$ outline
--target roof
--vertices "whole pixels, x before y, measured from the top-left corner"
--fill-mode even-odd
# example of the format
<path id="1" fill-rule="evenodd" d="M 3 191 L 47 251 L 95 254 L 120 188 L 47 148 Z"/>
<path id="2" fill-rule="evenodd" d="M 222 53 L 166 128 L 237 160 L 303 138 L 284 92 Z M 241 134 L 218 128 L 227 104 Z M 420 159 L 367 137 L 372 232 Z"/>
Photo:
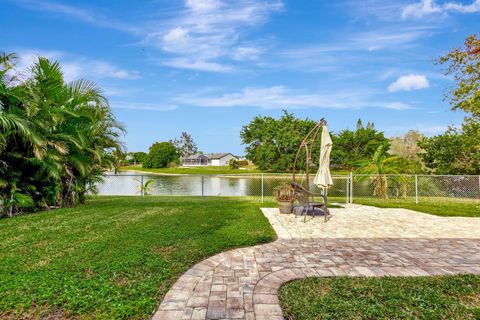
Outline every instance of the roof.
<path id="1" fill-rule="evenodd" d="M 235 157 L 233 154 L 229 153 L 214 153 L 210 154 L 199 154 L 191 155 L 185 158 L 183 158 L 183 160 L 187 160 L 206 159 L 220 159 L 225 157 L 229 155 L 231 155 L 234 157 Z"/>
<path id="2" fill-rule="evenodd" d="M 213 153 L 211 154 L 207 154 L 206 156 L 211 159 L 220 159 L 229 155 L 230 155 L 234 156 L 230 153 Z"/>
<path id="3" fill-rule="evenodd" d="M 191 155 L 183 159 L 185 160 L 189 159 L 187 160 L 203 159 L 207 159 L 209 158 L 205 155 L 201 154 L 194 154 L 196 155 Z"/>

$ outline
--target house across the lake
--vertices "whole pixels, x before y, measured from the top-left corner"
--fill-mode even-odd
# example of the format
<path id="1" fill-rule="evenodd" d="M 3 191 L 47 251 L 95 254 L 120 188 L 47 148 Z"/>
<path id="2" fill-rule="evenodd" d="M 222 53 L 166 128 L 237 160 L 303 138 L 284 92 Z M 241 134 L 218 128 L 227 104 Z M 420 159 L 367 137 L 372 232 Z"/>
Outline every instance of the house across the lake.
<path id="1" fill-rule="evenodd" d="M 185 166 L 228 166 L 231 159 L 239 160 L 237 159 L 239 158 L 230 153 L 214 153 L 212 154 L 199 154 L 191 155 L 187 157 L 182 159 L 182 165 Z"/>

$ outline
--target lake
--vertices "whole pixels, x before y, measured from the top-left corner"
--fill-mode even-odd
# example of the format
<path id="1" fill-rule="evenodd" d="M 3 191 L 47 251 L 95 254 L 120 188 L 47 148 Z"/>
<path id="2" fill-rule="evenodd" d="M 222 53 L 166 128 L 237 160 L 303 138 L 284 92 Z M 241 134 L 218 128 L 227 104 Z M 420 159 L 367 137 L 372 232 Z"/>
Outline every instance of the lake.
<path id="1" fill-rule="evenodd" d="M 149 180 L 152 180 L 148 193 L 154 195 L 215 196 L 262 196 L 262 174 L 230 175 L 155 175 L 141 174 L 126 171 L 115 175 L 105 175 L 104 182 L 97 185 L 99 195 L 140 195 L 140 187 L 142 179 L 144 183 Z M 273 189 L 280 184 L 292 181 L 292 175 L 277 175 L 265 174 L 263 180 L 263 196 L 269 196 L 273 195 Z M 329 196 L 346 197 L 347 187 L 347 176 L 333 176 L 334 184 L 329 190 Z M 321 191 L 311 183 L 311 190 L 317 194 Z M 297 181 L 302 182 L 302 176 L 297 176 Z"/>

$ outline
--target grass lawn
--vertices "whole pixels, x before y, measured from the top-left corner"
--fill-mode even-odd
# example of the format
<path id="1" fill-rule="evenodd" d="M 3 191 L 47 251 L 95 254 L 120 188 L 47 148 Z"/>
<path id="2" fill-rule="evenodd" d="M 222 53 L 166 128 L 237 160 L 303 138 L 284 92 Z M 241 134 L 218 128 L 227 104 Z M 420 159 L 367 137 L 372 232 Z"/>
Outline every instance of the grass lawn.
<path id="1" fill-rule="evenodd" d="M 0 319 L 11 318 L 50 318 L 148 319 L 155 310 L 160 300 L 179 276 L 193 265 L 207 257 L 234 247 L 249 246 L 274 240 L 276 234 L 258 208 L 268 205 L 241 198 L 158 197 L 93 197 L 86 205 L 71 209 L 61 209 L 0 220 Z"/>
<path id="2" fill-rule="evenodd" d="M 288 283 L 280 288 L 279 296 L 286 319 L 294 320 L 345 319 L 450 319 L 480 319 L 480 276 L 465 275 L 457 276 L 405 278 L 401 277 L 389 278 L 309 278 Z"/>
<path id="3" fill-rule="evenodd" d="M 391 198 L 384 200 L 376 198 L 370 198 L 354 197 L 354 203 L 385 208 L 404 208 L 436 215 L 441 216 L 452 216 L 475 217 L 480 217 L 480 200 L 473 199 L 443 198 L 438 197 L 420 198 L 418 204 L 415 204 L 415 199 L 410 198 L 404 199 Z"/>

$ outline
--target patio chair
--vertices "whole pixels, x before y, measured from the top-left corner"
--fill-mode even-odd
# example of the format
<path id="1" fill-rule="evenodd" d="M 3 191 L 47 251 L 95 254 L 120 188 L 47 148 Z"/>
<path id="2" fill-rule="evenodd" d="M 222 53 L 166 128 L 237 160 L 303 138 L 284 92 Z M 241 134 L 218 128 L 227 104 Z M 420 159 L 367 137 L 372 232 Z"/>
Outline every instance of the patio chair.
<path id="1" fill-rule="evenodd" d="M 327 197 L 324 195 L 320 195 L 322 202 L 316 202 L 314 198 L 314 194 L 296 182 L 292 182 L 291 185 L 295 190 L 296 198 L 298 201 L 298 205 L 293 208 L 294 213 L 296 218 L 300 211 L 300 216 L 304 215 L 304 223 L 306 220 L 306 218 L 309 212 L 311 212 L 313 218 L 316 214 L 316 211 L 318 211 L 324 215 L 325 222 L 327 221 L 327 217 L 329 213 L 327 206 Z"/>

